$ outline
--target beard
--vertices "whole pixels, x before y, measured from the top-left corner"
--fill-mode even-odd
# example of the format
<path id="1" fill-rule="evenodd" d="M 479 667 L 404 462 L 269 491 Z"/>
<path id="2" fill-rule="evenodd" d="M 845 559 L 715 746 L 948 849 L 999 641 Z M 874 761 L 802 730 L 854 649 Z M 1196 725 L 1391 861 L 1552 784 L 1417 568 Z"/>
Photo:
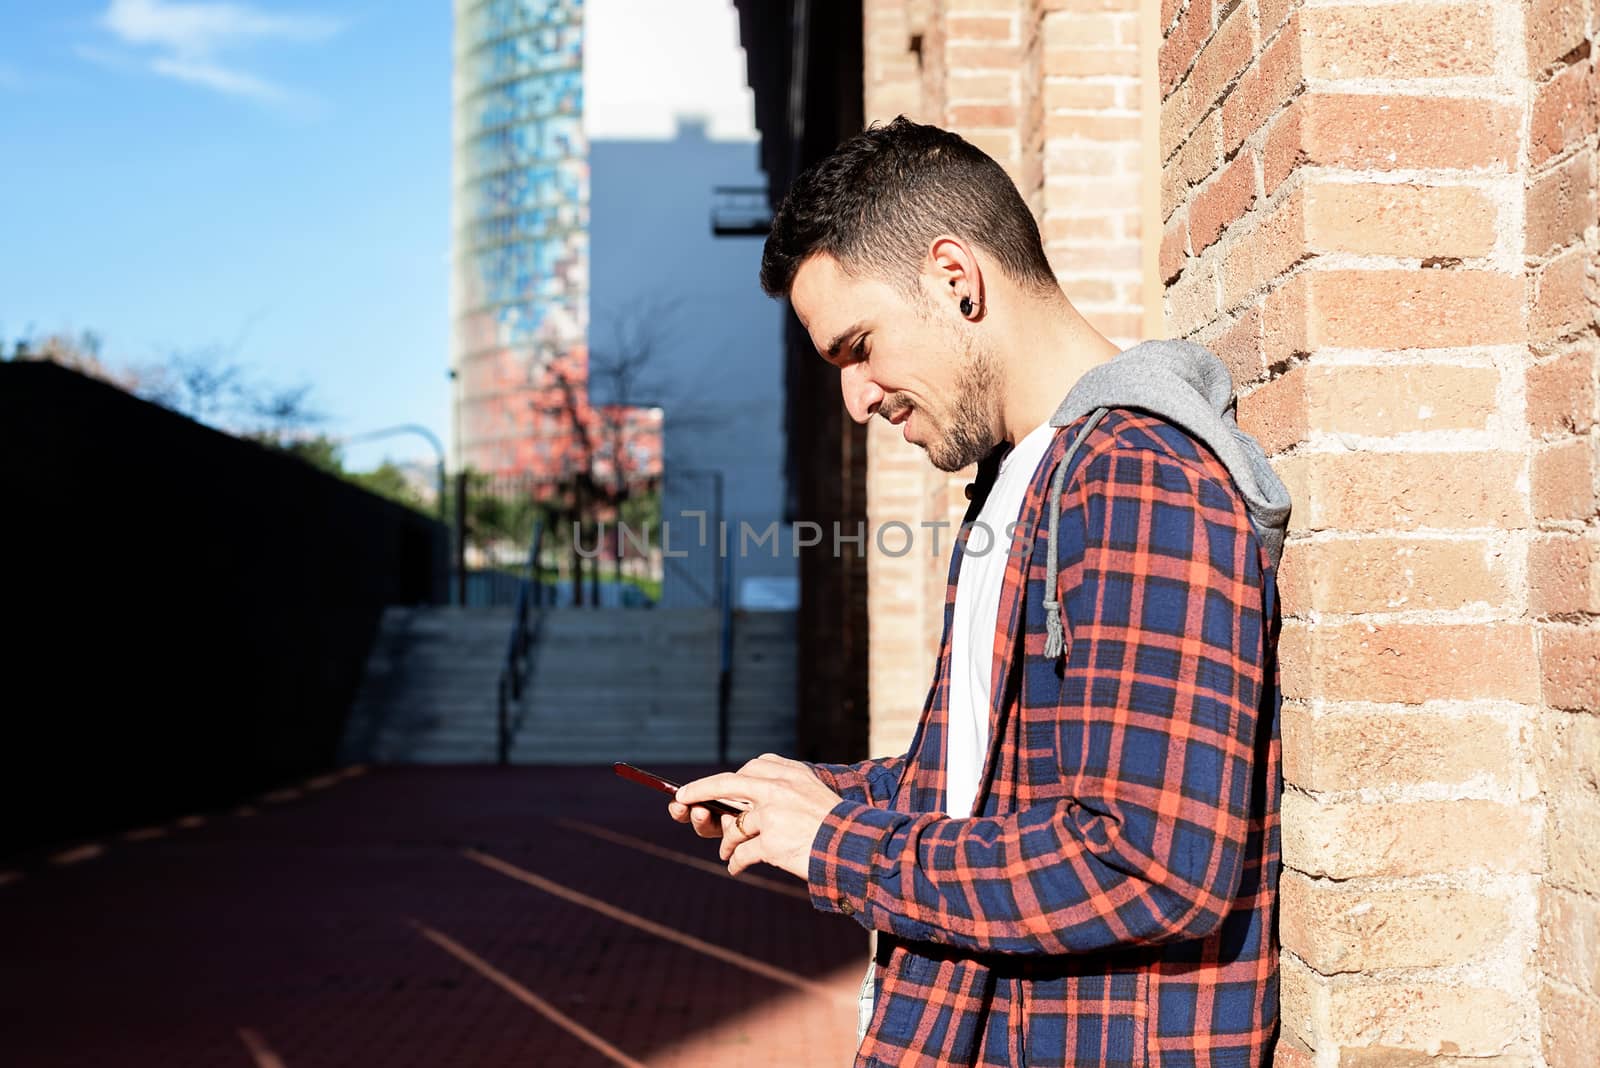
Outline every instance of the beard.
<path id="1" fill-rule="evenodd" d="M 964 361 L 953 391 L 953 399 L 948 416 L 942 419 L 929 417 L 934 427 L 925 449 L 930 462 L 942 472 L 955 472 L 979 461 L 993 449 L 999 440 L 996 430 L 1000 375 L 998 361 L 993 352 L 973 339 L 963 339 Z"/>

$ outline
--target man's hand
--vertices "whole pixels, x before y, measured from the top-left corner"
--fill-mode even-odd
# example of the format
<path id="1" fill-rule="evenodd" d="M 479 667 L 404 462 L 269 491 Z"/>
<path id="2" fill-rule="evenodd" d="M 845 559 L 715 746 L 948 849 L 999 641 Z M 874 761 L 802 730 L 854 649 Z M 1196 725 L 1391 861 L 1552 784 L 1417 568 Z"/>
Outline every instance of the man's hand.
<path id="1" fill-rule="evenodd" d="M 738 773 L 721 773 L 690 782 L 680 788 L 675 801 L 669 803 L 669 812 L 678 822 L 691 822 L 702 837 L 722 837 L 719 853 L 734 876 L 761 861 L 804 879 L 808 877 L 811 846 L 826 816 L 841 798 L 818 779 L 805 763 L 766 753 L 744 765 Z M 751 808 L 739 818 L 722 815 L 720 825 L 708 810 L 694 803 L 716 799 L 749 801 Z"/>

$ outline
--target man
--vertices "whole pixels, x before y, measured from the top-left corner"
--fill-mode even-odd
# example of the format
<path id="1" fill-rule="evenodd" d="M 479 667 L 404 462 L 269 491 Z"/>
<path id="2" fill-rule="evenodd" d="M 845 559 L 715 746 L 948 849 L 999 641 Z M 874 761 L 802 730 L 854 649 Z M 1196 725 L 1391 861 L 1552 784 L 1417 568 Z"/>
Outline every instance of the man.
<path id="1" fill-rule="evenodd" d="M 1150 342 L 1121 353 L 1078 314 L 1054 280 L 1030 212 L 999 165 L 955 135 L 900 119 L 857 135 L 794 183 L 766 242 L 761 281 L 771 295 L 786 295 L 821 355 L 839 368 L 844 403 L 856 421 L 883 416 L 945 472 L 979 464 L 972 504 L 952 558 L 939 660 L 918 728 L 906 755 L 851 765 L 811 765 L 770 755 L 683 786 L 668 811 L 706 837 L 718 836 L 731 873 L 767 862 L 807 880 L 816 908 L 843 913 L 879 933 L 858 1065 L 1079 1065 L 1252 1066 L 1268 1064 L 1277 1028 L 1278 724 L 1275 573 L 1289 501 L 1257 446 L 1233 422 L 1231 380 L 1216 357 L 1186 342 Z M 716 798 L 747 800 L 748 812 L 718 820 L 697 803 Z"/>

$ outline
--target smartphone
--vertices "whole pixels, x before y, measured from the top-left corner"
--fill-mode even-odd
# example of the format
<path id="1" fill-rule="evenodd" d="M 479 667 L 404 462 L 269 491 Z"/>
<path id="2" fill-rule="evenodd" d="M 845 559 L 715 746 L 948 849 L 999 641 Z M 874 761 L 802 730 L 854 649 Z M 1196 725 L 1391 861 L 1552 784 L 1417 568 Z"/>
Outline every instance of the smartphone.
<path id="1" fill-rule="evenodd" d="M 613 768 L 617 775 L 628 780 L 660 791 L 669 795 L 675 795 L 681 784 L 672 781 L 624 762 L 614 762 Z M 716 813 L 737 817 L 742 810 L 724 802 L 712 800 L 695 803 Z"/>

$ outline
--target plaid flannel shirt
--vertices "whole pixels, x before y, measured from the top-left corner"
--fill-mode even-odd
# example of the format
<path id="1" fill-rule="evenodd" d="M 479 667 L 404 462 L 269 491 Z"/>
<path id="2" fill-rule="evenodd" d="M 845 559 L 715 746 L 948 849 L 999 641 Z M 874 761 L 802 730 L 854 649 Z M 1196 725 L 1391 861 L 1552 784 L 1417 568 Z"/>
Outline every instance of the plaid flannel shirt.
<path id="1" fill-rule="evenodd" d="M 990 745 L 972 818 L 944 815 L 951 625 L 963 538 L 952 553 L 937 671 L 909 752 L 901 758 L 812 767 L 841 797 L 814 839 L 808 877 L 813 903 L 878 931 L 875 1009 L 855 1065 L 1071 1065 L 1251 1068 L 1269 1063 L 1278 1019 L 1276 910 L 1280 789 L 1276 577 L 1231 478 L 1212 453 L 1174 425 L 1149 414 L 1113 408 L 1075 455 L 1061 500 L 1059 577 L 1045 571 L 1048 476 L 1083 422 L 1058 431 L 1026 494 L 1004 583 L 995 633 Z M 1067 623 L 1065 656 L 1045 659 L 1044 589 L 1057 581 Z M 983 471 L 968 522 L 976 516 L 993 469 Z"/>

